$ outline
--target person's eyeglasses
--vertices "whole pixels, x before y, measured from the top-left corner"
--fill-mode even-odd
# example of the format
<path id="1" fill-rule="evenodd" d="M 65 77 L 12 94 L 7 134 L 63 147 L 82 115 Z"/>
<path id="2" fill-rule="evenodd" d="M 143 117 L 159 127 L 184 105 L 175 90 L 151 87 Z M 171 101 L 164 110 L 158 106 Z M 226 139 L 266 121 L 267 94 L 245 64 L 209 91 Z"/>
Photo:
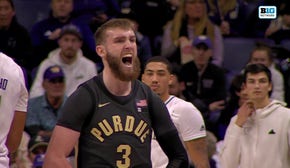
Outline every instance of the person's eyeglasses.
<path id="1" fill-rule="evenodd" d="M 54 84 L 59 83 L 63 83 L 64 82 L 64 78 L 52 78 L 54 79 L 50 79 L 49 82 Z"/>

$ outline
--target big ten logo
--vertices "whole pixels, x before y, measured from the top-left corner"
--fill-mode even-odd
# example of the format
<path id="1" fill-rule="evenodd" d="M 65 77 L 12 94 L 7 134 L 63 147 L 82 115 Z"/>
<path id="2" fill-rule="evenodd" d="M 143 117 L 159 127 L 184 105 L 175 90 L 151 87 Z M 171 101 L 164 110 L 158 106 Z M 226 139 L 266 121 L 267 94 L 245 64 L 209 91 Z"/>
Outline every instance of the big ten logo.
<path id="1" fill-rule="evenodd" d="M 277 15 L 277 10 L 276 6 L 259 6 L 258 13 L 259 18 L 262 19 L 276 19 Z"/>

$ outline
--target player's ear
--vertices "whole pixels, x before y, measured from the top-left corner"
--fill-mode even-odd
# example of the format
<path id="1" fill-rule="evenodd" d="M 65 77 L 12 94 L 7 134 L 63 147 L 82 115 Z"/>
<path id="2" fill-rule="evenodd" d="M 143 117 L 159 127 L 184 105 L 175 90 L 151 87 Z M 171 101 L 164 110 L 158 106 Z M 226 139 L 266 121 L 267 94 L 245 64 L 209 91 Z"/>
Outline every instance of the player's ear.
<path id="1" fill-rule="evenodd" d="M 170 75 L 168 84 L 171 85 L 172 85 L 174 76 L 175 75 L 171 74 Z"/>
<path id="2" fill-rule="evenodd" d="M 96 53 L 102 58 L 105 56 L 106 52 L 106 51 L 103 45 L 97 45 L 96 48 Z"/>

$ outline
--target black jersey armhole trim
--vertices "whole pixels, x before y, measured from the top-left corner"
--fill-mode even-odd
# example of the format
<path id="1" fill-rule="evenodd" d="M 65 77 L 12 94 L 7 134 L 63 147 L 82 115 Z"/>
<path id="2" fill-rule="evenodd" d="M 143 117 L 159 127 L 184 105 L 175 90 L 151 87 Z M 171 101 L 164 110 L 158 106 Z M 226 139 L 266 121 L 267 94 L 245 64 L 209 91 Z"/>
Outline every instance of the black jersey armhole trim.
<path id="1" fill-rule="evenodd" d="M 90 122 L 96 110 L 97 106 L 96 106 L 97 104 L 95 103 L 99 100 L 98 93 L 92 89 L 93 85 L 92 84 L 96 82 L 96 87 L 98 87 L 98 83 L 95 81 L 97 81 L 97 77 L 94 77 L 92 81 L 85 84 L 83 86 L 88 92 L 91 98 L 92 104 L 91 111 L 87 116 L 84 123 L 83 127 L 86 127 Z"/>

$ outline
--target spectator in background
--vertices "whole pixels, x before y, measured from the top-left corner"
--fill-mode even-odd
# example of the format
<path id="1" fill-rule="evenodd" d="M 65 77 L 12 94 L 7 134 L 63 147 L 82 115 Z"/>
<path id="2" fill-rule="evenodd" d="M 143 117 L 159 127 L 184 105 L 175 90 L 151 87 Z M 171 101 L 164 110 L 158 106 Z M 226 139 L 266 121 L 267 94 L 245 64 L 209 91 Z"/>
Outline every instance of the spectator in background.
<path id="1" fill-rule="evenodd" d="M 246 66 L 243 75 L 243 81 L 249 100 L 242 104 L 242 106 L 238 109 L 238 113 L 232 118 L 226 133 L 221 154 L 221 166 L 224 168 L 234 168 L 238 167 L 243 168 L 255 168 L 259 167 L 264 168 L 271 168 L 275 167 L 286 168 L 290 168 L 290 143 L 289 139 L 290 135 L 290 109 L 285 107 L 285 103 L 275 100 L 271 100 L 269 96 L 272 89 L 271 74 L 270 70 L 264 64 L 250 64 Z"/>
<path id="2" fill-rule="evenodd" d="M 204 0 L 183 0 L 185 1 L 181 4 L 172 21 L 167 24 L 164 30 L 161 49 L 161 55 L 166 57 L 172 62 L 176 62 L 182 64 L 187 62 L 183 62 L 183 55 L 191 55 L 191 49 L 190 49 L 192 41 L 194 38 L 200 35 L 205 35 L 209 37 L 213 43 L 212 49 L 213 51 L 212 59 L 212 63 L 216 65 L 221 66 L 223 59 L 223 40 L 221 32 L 218 26 L 214 25 L 208 18 L 206 10 L 206 5 Z M 184 44 L 189 49 L 184 48 Z M 185 51 L 188 54 L 184 54 Z"/>
<path id="3" fill-rule="evenodd" d="M 20 65 L 24 73 L 26 87 L 29 89 L 31 84 L 30 71 L 32 70 L 33 66 L 31 58 L 32 58 L 33 50 L 30 37 L 28 32 L 23 26 L 19 24 L 16 17 L 16 13 L 14 4 L 12 0 L 0 0 L 0 52 L 4 53 L 10 57 L 19 65 Z"/>
<path id="4" fill-rule="evenodd" d="M 43 95 L 29 99 L 28 104 L 28 109 L 26 123 L 26 130 L 30 135 L 31 137 L 40 136 L 50 140 L 51 133 L 55 126 L 58 118 L 60 114 L 60 111 L 66 99 L 65 92 L 65 76 L 63 71 L 61 67 L 56 65 L 52 66 L 48 67 L 45 71 L 43 75 L 42 87 L 43 87 L 45 92 Z"/>
<path id="5" fill-rule="evenodd" d="M 183 93 L 185 89 L 185 85 L 184 81 L 182 81 L 180 72 L 181 68 L 182 67 L 176 64 L 172 64 L 172 69 L 173 67 L 172 74 L 172 81 L 169 85 L 169 92 L 170 94 L 180 98 L 184 100 L 186 99 L 183 94 Z"/>
<path id="6" fill-rule="evenodd" d="M 272 84 L 273 82 L 272 90 L 270 98 L 275 99 L 281 101 L 285 101 L 284 83 L 284 79 L 282 74 L 276 67 L 275 63 L 273 59 L 271 48 L 265 45 L 261 44 L 257 44 L 257 46 L 255 47 L 251 53 L 249 60 L 249 64 L 255 64 L 259 63 L 263 64 L 268 67 L 271 72 L 272 76 Z"/>
<path id="7" fill-rule="evenodd" d="M 66 86 L 65 84 L 66 89 L 65 93 L 68 97 L 80 84 L 96 75 L 97 75 L 97 68 L 95 63 L 83 56 L 81 48 L 83 39 L 82 35 L 77 27 L 73 25 L 67 25 L 63 27 L 58 40 L 59 48 L 56 49 L 50 52 L 47 58 L 43 61 L 41 63 L 38 69 L 37 73 L 30 91 L 30 98 L 38 96 L 43 95 L 45 89 L 42 87 L 43 77 L 44 71 L 49 67 L 53 65 L 57 65 L 61 66 L 64 72 L 66 79 Z"/>
<path id="8" fill-rule="evenodd" d="M 255 38 L 264 38 L 265 36 L 266 29 L 267 29 L 271 21 L 271 19 L 260 19 L 258 14 L 259 6 L 278 6 L 279 3 L 278 0 L 272 1 L 274 0 L 259 0 L 257 3 L 256 7 L 247 14 L 248 16 L 246 20 L 245 26 L 244 29 L 244 37 Z"/>
<path id="9" fill-rule="evenodd" d="M 95 50 L 95 43 L 92 32 L 87 24 L 82 23 L 76 19 L 72 18 L 71 13 L 73 9 L 73 0 L 51 0 L 51 10 L 50 14 L 48 18 L 36 23 L 32 28 L 31 32 L 31 36 L 32 42 L 34 49 L 34 56 L 33 60 L 34 62 L 34 66 L 38 66 L 40 62 L 44 60 L 47 56 L 49 52 L 58 47 L 58 39 L 60 35 L 61 29 L 64 25 L 73 24 L 77 26 L 80 30 L 83 38 L 83 42 L 82 49 L 86 57 L 96 62 L 100 61 L 96 55 Z"/>
<path id="10" fill-rule="evenodd" d="M 243 83 L 243 78 L 242 74 L 237 74 L 239 75 L 234 76 L 231 82 L 229 89 L 229 95 L 228 99 L 226 103 L 225 109 L 221 111 L 221 114 L 218 121 L 218 134 L 217 136 L 218 140 L 223 140 L 227 128 L 230 122 L 230 120 L 233 116 L 237 114 L 237 111 L 240 106 L 247 100 L 247 94 L 244 88 Z"/>
<path id="11" fill-rule="evenodd" d="M 242 36 L 245 25 L 246 17 L 246 10 L 247 6 L 244 0 L 206 0 L 207 6 L 208 15 L 210 19 L 214 24 L 219 25 L 222 33 L 224 37 L 227 36 Z"/>
<path id="12" fill-rule="evenodd" d="M 24 68 L 30 71 L 33 67 L 31 64 L 32 50 L 32 46 L 30 37 L 28 32 L 23 26 L 19 24 L 16 17 L 16 13 L 13 1 L 11 0 L 0 0 L 0 51 L 4 53 L 10 57 L 19 65 Z"/>
<path id="13" fill-rule="evenodd" d="M 106 13 L 103 12 L 105 11 L 97 11 L 93 14 L 95 15 L 92 15 L 90 20 L 88 24 L 92 32 L 95 32 L 98 28 L 99 27 L 104 23 L 110 19 L 106 14 Z"/>
<path id="14" fill-rule="evenodd" d="M 169 6 L 169 10 L 168 21 L 172 20 L 173 19 L 175 14 L 179 7 L 182 3 L 182 0 L 167 0 L 167 2 Z"/>
<path id="15" fill-rule="evenodd" d="M 138 22 L 139 26 L 139 31 L 143 34 L 149 37 L 150 42 L 153 55 L 160 55 L 160 49 L 161 43 L 160 39 L 163 33 L 163 28 L 166 23 L 169 19 L 169 12 L 170 8 L 168 4 L 167 5 L 167 0 L 131 0 L 130 8 L 136 15 L 136 21 Z"/>
<path id="16" fill-rule="evenodd" d="M 40 136 L 36 136 L 31 138 L 28 144 L 28 156 L 32 164 L 32 168 L 42 168 L 43 163 L 44 161 L 44 157 L 47 149 L 48 143 L 49 142 Z"/>
<path id="17" fill-rule="evenodd" d="M 74 0 L 73 16 L 77 18 L 79 20 L 86 24 L 89 24 L 92 20 L 93 17 L 97 17 L 99 19 L 100 23 L 115 17 L 120 13 L 120 8 L 117 0 Z M 95 32 L 95 31 L 96 30 L 92 31 Z"/>
<path id="18" fill-rule="evenodd" d="M 276 44 L 280 44 L 282 40 L 290 39 L 290 2 L 286 3 L 284 7 L 281 11 L 277 19 L 271 21 L 271 23 L 267 29 L 265 33 L 265 35 L 266 37 L 274 40 Z"/>
<path id="19" fill-rule="evenodd" d="M 189 62 L 182 66 L 181 73 L 182 80 L 185 82 L 186 89 L 184 93 L 186 100 L 192 102 L 199 110 L 203 114 L 207 128 L 208 130 L 212 132 L 217 136 L 217 123 L 221 110 L 223 110 L 225 106 L 225 102 L 227 94 L 226 89 L 226 80 L 225 73 L 223 69 L 211 63 L 210 59 L 212 55 L 212 44 L 209 37 L 205 36 L 197 36 L 193 41 L 193 61 Z"/>

